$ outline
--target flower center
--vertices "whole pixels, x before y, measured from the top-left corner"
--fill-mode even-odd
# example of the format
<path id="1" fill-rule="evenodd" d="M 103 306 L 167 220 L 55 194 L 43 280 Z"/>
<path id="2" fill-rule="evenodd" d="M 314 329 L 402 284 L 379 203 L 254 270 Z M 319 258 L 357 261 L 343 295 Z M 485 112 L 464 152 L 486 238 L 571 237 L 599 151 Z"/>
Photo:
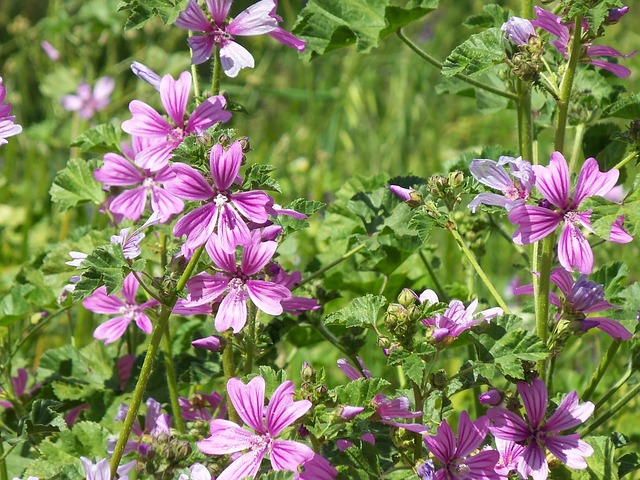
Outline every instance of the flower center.
<path id="1" fill-rule="evenodd" d="M 185 131 L 180 127 L 175 127 L 172 131 L 168 136 L 167 140 L 171 142 L 182 142 L 182 141 L 185 137 L 187 135 Z"/>
<path id="2" fill-rule="evenodd" d="M 268 433 L 263 435 L 255 435 L 250 441 L 250 450 L 259 450 L 267 452 L 270 452 L 273 443 L 273 439 Z"/>
<path id="3" fill-rule="evenodd" d="M 224 194 L 218 193 L 214 199 L 214 202 L 219 209 L 229 201 L 228 197 Z"/>
<path id="4" fill-rule="evenodd" d="M 148 177 L 147 179 L 146 177 L 142 184 L 143 187 L 147 188 L 147 189 L 157 185 L 157 184 L 152 177 Z"/>
<path id="5" fill-rule="evenodd" d="M 579 227 L 580 223 L 580 218 L 578 212 L 574 211 L 569 211 L 564 214 L 564 218 L 565 222 L 570 224 L 576 227 Z"/>
<path id="6" fill-rule="evenodd" d="M 120 307 L 119 312 L 128 319 L 131 320 L 135 318 L 137 314 L 138 305 L 131 305 L 127 303 L 124 306 Z"/>

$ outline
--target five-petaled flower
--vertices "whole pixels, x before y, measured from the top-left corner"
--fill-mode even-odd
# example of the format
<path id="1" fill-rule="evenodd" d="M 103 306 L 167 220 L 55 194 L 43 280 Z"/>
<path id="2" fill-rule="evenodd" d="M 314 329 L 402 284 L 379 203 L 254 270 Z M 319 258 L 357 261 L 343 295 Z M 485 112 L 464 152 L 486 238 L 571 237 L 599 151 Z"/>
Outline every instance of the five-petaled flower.
<path id="1" fill-rule="evenodd" d="M 560 263 L 566 270 L 571 271 L 576 267 L 580 273 L 589 274 L 593 270 L 594 260 L 591 248 L 580 227 L 592 231 L 590 223 L 590 211 L 579 211 L 580 203 L 588 197 L 606 195 L 615 187 L 620 171 L 613 169 L 607 172 L 600 172 L 597 161 L 593 158 L 588 158 L 584 163 L 579 174 L 573 196 L 570 191 L 570 178 L 568 165 L 563 155 L 559 152 L 553 152 L 548 167 L 534 164 L 535 185 L 545 198 L 540 205 L 522 205 L 511 210 L 508 217 L 511 222 L 520 226 L 513 235 L 514 242 L 521 245 L 539 241 L 554 232 L 559 225 L 563 225 L 558 244 L 558 258 Z M 618 220 L 613 225 L 609 240 L 618 243 L 628 243 L 633 238 L 623 230 Z"/>
<path id="2" fill-rule="evenodd" d="M 78 111 L 80 116 L 85 119 L 91 119 L 97 111 L 104 109 L 110 102 L 110 96 L 115 86 L 115 81 L 110 77 L 106 76 L 98 79 L 93 90 L 87 82 L 83 81 L 78 87 L 75 95 L 65 95 L 61 100 L 62 105 L 65 110 L 72 111 Z"/>
<path id="3" fill-rule="evenodd" d="M 4 103 L 6 96 L 6 89 L 3 85 L 2 77 L 0 77 L 0 146 L 7 143 L 6 138 L 21 133 L 23 128 L 19 125 L 14 123 L 15 119 L 15 116 L 10 115 L 11 109 L 11 104 L 7 103 Z"/>
<path id="4" fill-rule="evenodd" d="M 219 47 L 221 65 L 226 75 L 234 78 L 242 68 L 254 68 L 254 60 L 251 54 L 243 47 L 234 41 L 234 36 L 250 36 L 268 34 L 283 44 L 303 51 L 306 43 L 278 26 L 282 19 L 274 13 L 277 7 L 277 0 L 263 0 L 247 8 L 231 21 L 227 23 L 227 16 L 233 0 L 207 0 L 207 8 L 214 22 L 210 22 L 195 0 L 190 0 L 185 10 L 181 12 L 175 24 L 180 28 L 204 33 L 204 35 L 189 37 L 188 42 L 193 52 L 192 63 L 200 64 L 206 61 L 211 57 L 214 47 Z"/>
<path id="5" fill-rule="evenodd" d="M 247 430 L 228 420 L 220 419 L 212 420 L 210 426 L 211 436 L 197 443 L 199 450 L 207 454 L 216 455 L 225 455 L 245 451 L 239 456 L 218 476 L 216 480 L 234 480 L 247 477 L 255 477 L 265 456 L 269 455 L 271 466 L 274 470 L 288 470 L 297 472 L 299 466 L 312 459 L 315 455 L 314 451 L 306 445 L 299 442 L 277 439 L 286 428 L 290 426 L 306 413 L 313 405 L 307 400 L 293 401 L 294 387 L 291 381 L 284 382 L 274 392 L 266 409 L 264 408 L 265 398 L 265 381 L 263 377 L 257 376 L 246 384 L 236 378 L 231 378 L 227 383 L 227 393 L 230 401 L 241 419 L 252 431 Z"/>
<path id="6" fill-rule="evenodd" d="M 159 140 L 136 155 L 136 162 L 138 166 L 153 171 L 159 170 L 165 166 L 172 155 L 173 150 L 179 146 L 188 135 L 193 134 L 198 135 L 216 123 L 228 121 L 231 117 L 231 112 L 224 110 L 226 99 L 219 94 L 206 99 L 185 119 L 186 108 L 191 86 L 192 78 L 190 72 L 183 72 L 176 81 L 171 75 L 166 75 L 160 80 L 159 90 L 161 101 L 172 122 L 162 117 L 156 110 L 147 104 L 138 100 L 133 100 L 129 105 L 129 109 L 133 117 L 122 124 L 122 129 L 131 135 Z"/>
<path id="7" fill-rule="evenodd" d="M 493 470 L 499 459 L 499 452 L 492 450 L 485 450 L 474 455 L 470 455 L 481 445 L 485 438 L 489 427 L 489 419 L 483 415 L 472 423 L 467 412 L 462 410 L 459 421 L 457 439 L 447 420 L 443 420 L 437 430 L 437 434 L 424 436 L 424 441 L 428 449 L 441 464 L 442 468 L 435 472 L 434 480 L 500 480 L 500 476 Z"/>
<path id="8" fill-rule="evenodd" d="M 574 281 L 573 276 L 564 269 L 558 268 L 551 272 L 550 279 L 560 290 L 562 297 L 558 296 L 555 292 L 549 292 L 549 302 L 559 309 L 555 319 L 571 322 L 577 322 L 577 328 L 584 331 L 594 328 L 598 328 L 617 340 L 628 340 L 633 336 L 625 327 L 615 320 L 603 317 L 586 317 L 590 314 L 617 307 L 606 301 L 603 286 L 588 279 L 586 275 L 582 275 Z M 523 285 L 514 290 L 514 295 L 533 294 L 534 290 L 533 285 Z"/>
<path id="9" fill-rule="evenodd" d="M 563 23 L 561 18 L 548 11 L 537 6 L 535 7 L 537 18 L 531 22 L 533 26 L 541 28 L 558 38 L 551 42 L 564 57 L 568 59 L 568 51 L 573 25 Z M 602 45 L 592 45 L 588 42 L 582 45 L 584 51 L 583 60 L 592 65 L 606 69 L 621 78 L 626 78 L 632 73 L 628 68 L 621 65 L 604 60 L 599 59 L 599 57 L 615 57 L 628 58 L 636 54 L 637 51 L 627 54 L 623 54 L 611 47 Z"/>
<path id="10" fill-rule="evenodd" d="M 544 480 L 548 478 L 549 469 L 544 448 L 548 450 L 563 463 L 574 469 L 587 469 L 585 458 L 593 454 L 593 447 L 580 439 L 580 434 L 559 435 L 560 431 L 571 429 L 585 422 L 593 414 L 594 406 L 590 401 L 579 405 L 577 392 L 572 391 L 563 399 L 555 412 L 545 421 L 548 399 L 547 389 L 543 381 L 535 378 L 530 385 L 523 382 L 518 383 L 517 387 L 526 411 L 526 421 L 514 412 L 502 407 L 494 407 L 488 410 L 487 415 L 492 421 L 490 432 L 497 438 L 523 444 L 525 448 L 518 460 L 517 470 L 524 479 L 532 476 L 534 480 Z"/>

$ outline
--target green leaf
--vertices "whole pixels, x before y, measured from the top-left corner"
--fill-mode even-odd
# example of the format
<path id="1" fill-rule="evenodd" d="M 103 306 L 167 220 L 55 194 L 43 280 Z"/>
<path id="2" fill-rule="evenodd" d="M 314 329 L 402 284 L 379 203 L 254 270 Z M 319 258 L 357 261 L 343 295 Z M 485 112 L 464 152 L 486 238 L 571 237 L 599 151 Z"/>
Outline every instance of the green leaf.
<path id="1" fill-rule="evenodd" d="M 0 300 L 0 327 L 5 327 L 14 323 L 25 315 L 30 312 L 31 308 L 26 298 L 28 294 L 36 288 L 30 285 L 18 285 L 13 287 L 9 293 Z"/>
<path id="2" fill-rule="evenodd" d="M 308 41 L 303 55 L 305 59 L 309 60 L 334 50 L 355 44 L 358 52 L 366 53 L 379 45 L 380 40 L 408 24 L 436 9 L 438 5 L 438 0 L 409 0 L 404 7 L 392 5 L 390 0 L 310 0 L 301 12 L 293 29 L 293 33 Z"/>
<path id="3" fill-rule="evenodd" d="M 84 298 L 90 294 L 98 287 L 105 285 L 108 295 L 121 290 L 126 270 L 130 267 L 123 255 L 121 244 L 108 244 L 97 248 L 83 261 L 83 265 L 86 269 L 83 273 L 80 281 L 77 285 L 73 293 L 74 300 L 79 300 Z"/>
<path id="4" fill-rule="evenodd" d="M 354 327 L 367 327 L 375 324 L 378 317 L 379 310 L 387 303 L 384 296 L 368 294 L 364 297 L 360 297 L 355 299 L 346 307 L 328 316 L 325 320 L 325 324 L 332 325 L 336 324 L 345 326 L 349 328 Z"/>
<path id="5" fill-rule="evenodd" d="M 585 210 L 592 210 L 591 218 L 591 225 L 597 235 L 604 239 L 608 239 L 610 234 L 612 224 L 616 221 L 619 216 L 624 215 L 624 229 L 633 236 L 640 234 L 640 174 L 637 174 L 634 183 L 633 189 L 622 202 L 622 205 L 615 204 L 601 197 L 591 197 L 584 200 L 581 204 L 581 209 Z"/>
<path id="6" fill-rule="evenodd" d="M 618 474 L 619 478 L 622 478 L 628 474 L 638 470 L 640 470 L 640 453 L 633 452 L 624 455 L 618 459 Z"/>
<path id="7" fill-rule="evenodd" d="M 309 217 L 325 206 L 322 202 L 306 200 L 307 199 L 297 199 L 283 208 L 293 210 L 306 215 Z M 309 223 L 307 219 L 299 220 L 286 215 L 279 215 L 277 221 L 283 228 L 283 235 L 285 235 L 308 227 Z"/>
<path id="8" fill-rule="evenodd" d="M 502 374 L 519 379 L 525 379 L 521 361 L 537 361 L 545 359 L 549 354 L 548 350 L 541 339 L 536 335 L 522 328 L 522 320 L 514 315 L 505 315 L 491 320 L 488 324 L 479 326 L 484 329 L 481 333 L 470 332 L 478 351 L 478 368 L 482 369 L 482 364 L 495 365 Z"/>
<path id="9" fill-rule="evenodd" d="M 185 9 L 188 0 L 123 0 L 118 4 L 117 11 L 129 11 L 129 15 L 124 27 L 125 31 L 135 28 L 140 28 L 154 17 L 159 16 L 165 25 L 174 23 L 179 13 Z"/>
<path id="10" fill-rule="evenodd" d="M 391 384 L 386 380 L 381 378 L 359 378 L 344 385 L 339 386 L 328 392 L 340 405 L 365 406 L 369 404 L 372 399 L 386 387 Z"/>
<path id="11" fill-rule="evenodd" d="M 115 128 L 114 124 L 101 124 L 86 131 L 73 141 L 71 147 L 79 147 L 82 152 L 91 152 L 101 154 L 116 151 L 120 151 L 120 130 Z"/>
<path id="12" fill-rule="evenodd" d="M 421 386 L 426 367 L 425 357 L 434 353 L 436 349 L 424 339 L 419 339 L 414 343 L 412 351 L 401 349 L 392 349 L 389 353 L 387 360 L 388 365 L 393 366 L 401 366 L 403 373 L 411 380 Z"/>
<path id="13" fill-rule="evenodd" d="M 252 164 L 247 170 L 245 174 L 244 185 L 249 187 L 252 190 L 267 190 L 281 192 L 281 189 L 278 182 L 269 175 L 275 168 L 274 166 L 266 164 Z"/>
<path id="14" fill-rule="evenodd" d="M 27 434 L 27 435 L 40 434 L 49 434 L 61 431 L 66 430 L 67 426 L 65 421 L 61 414 L 54 410 L 57 407 L 62 403 L 48 399 L 36 399 L 31 406 L 31 411 L 26 415 L 20 419 L 17 431 L 18 435 Z"/>
<path id="15" fill-rule="evenodd" d="M 640 95 L 632 94 L 627 97 L 623 98 L 608 106 L 603 113 L 603 117 L 615 117 L 633 120 L 634 119 L 640 118 Z"/>
<path id="16" fill-rule="evenodd" d="M 498 4 L 489 4 L 483 6 L 483 13 L 481 14 L 469 16 L 463 23 L 466 27 L 473 28 L 479 27 L 482 28 L 498 27 L 499 28 L 506 22 L 510 15 L 510 12 L 506 11 Z"/>
<path id="17" fill-rule="evenodd" d="M 601 0 L 597 1 L 589 0 L 572 0 L 567 15 L 567 19 L 572 20 L 579 14 L 583 14 L 589 26 L 590 31 L 597 33 L 608 14 L 608 9 L 611 8 L 622 7 L 624 3 L 620 0 Z"/>
<path id="18" fill-rule="evenodd" d="M 479 73 L 503 62 L 505 57 L 504 48 L 504 34 L 498 27 L 494 27 L 477 34 L 471 35 L 471 37 L 454 49 L 452 53 L 448 56 L 443 65 L 442 72 L 445 76 L 452 76 L 461 73 L 466 75 L 470 75 Z"/>
<path id="19" fill-rule="evenodd" d="M 102 190 L 102 186 L 93 176 L 93 168 L 95 168 L 95 162 L 89 162 L 79 159 L 70 159 L 66 167 L 62 170 L 58 172 L 54 179 L 53 184 L 49 192 L 53 202 L 57 203 L 60 211 L 65 211 L 81 203 L 89 201 L 99 204 L 103 202 L 105 195 Z"/>

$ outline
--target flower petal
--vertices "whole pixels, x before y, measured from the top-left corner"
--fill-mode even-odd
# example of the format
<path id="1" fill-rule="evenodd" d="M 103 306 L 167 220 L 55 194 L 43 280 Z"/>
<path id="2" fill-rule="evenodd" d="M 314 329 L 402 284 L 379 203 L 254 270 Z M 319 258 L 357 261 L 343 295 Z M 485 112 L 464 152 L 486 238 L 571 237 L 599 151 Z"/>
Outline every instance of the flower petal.
<path id="1" fill-rule="evenodd" d="M 493 423 L 489 428 L 491 432 L 495 437 L 516 442 L 523 442 L 530 434 L 530 428 L 521 417 L 507 409 L 500 407 L 492 407 L 487 411 L 487 415 Z"/>
<path id="2" fill-rule="evenodd" d="M 161 101 L 170 118 L 172 119 L 176 127 L 182 128 L 184 125 L 184 118 L 189 94 L 191 87 L 191 74 L 186 71 L 180 74 L 178 80 L 174 80 L 171 75 L 165 75 L 162 79 L 160 85 L 160 93 Z"/>
<path id="3" fill-rule="evenodd" d="M 445 464 L 449 463 L 450 460 L 454 458 L 456 446 L 454 433 L 446 420 L 443 420 L 441 424 L 439 425 L 435 436 L 429 435 L 425 436 L 423 440 L 430 452 L 441 462 Z"/>
<path id="4" fill-rule="evenodd" d="M 206 98 L 191 114 L 187 123 L 186 131 L 190 133 L 194 133 L 198 135 L 205 130 L 219 122 L 226 122 L 231 119 L 232 115 L 230 111 L 223 109 L 226 105 L 226 100 L 222 94 Z"/>
<path id="5" fill-rule="evenodd" d="M 188 43 L 192 51 L 192 64 L 197 65 L 206 62 L 212 55 L 215 42 L 213 36 L 207 35 L 201 36 L 192 36 L 188 38 Z"/>
<path id="6" fill-rule="evenodd" d="M 489 423 L 489 418 L 483 415 L 472 423 L 466 410 L 461 412 L 458 425 L 458 429 L 457 448 L 455 452 L 455 457 L 462 458 L 468 455 L 482 443 L 488 431 Z"/>
<path id="7" fill-rule="evenodd" d="M 247 317 L 247 310 L 246 301 L 249 296 L 242 288 L 232 288 L 222 300 L 215 318 L 214 325 L 217 331 L 222 333 L 232 327 L 234 333 L 238 333 L 243 328 L 246 323 Z"/>
<path id="8" fill-rule="evenodd" d="M 593 196 L 604 196 L 612 190 L 615 186 L 619 176 L 619 171 L 616 169 L 612 169 L 607 172 L 600 172 L 598 162 L 593 158 L 588 158 L 584 163 L 579 174 L 571 205 L 574 209 L 580 204 L 583 199 Z"/>
<path id="9" fill-rule="evenodd" d="M 592 272 L 594 264 L 594 259 L 592 250 L 589 243 L 580 229 L 572 224 L 567 222 L 562 229 L 558 243 L 558 259 L 560 263 L 567 271 L 572 272 L 576 267 L 580 273 L 587 275 Z"/>
<path id="10" fill-rule="evenodd" d="M 104 162 L 102 167 L 94 171 L 94 178 L 105 185 L 110 186 L 128 186 L 142 183 L 145 177 L 129 160 L 115 153 L 108 153 L 103 156 Z"/>
<path id="11" fill-rule="evenodd" d="M 509 213 L 508 218 L 511 223 L 521 225 L 514 233 L 513 237 L 514 243 L 520 245 L 533 243 L 544 238 L 553 232 L 561 222 L 563 217 L 559 214 L 551 210 L 536 206 L 523 205 L 515 208 Z"/>
<path id="12" fill-rule="evenodd" d="M 536 177 L 535 186 L 540 190 L 544 197 L 557 207 L 561 209 L 565 209 L 569 206 L 570 194 L 569 175 L 569 171 L 567 163 L 563 155 L 559 152 L 552 152 L 549 165 L 548 167 L 537 165 L 532 166 Z"/>
<path id="13" fill-rule="evenodd" d="M 252 440 L 257 437 L 255 434 L 244 429 L 230 421 L 222 419 L 213 419 L 210 424 L 211 436 L 201 441 L 197 442 L 198 449 L 204 453 L 212 455 L 221 455 L 230 454 L 250 448 Z"/>
<path id="14" fill-rule="evenodd" d="M 545 415 L 547 406 L 548 398 L 546 386 L 542 380 L 537 378 L 532 381 L 530 386 L 524 382 L 518 382 L 517 389 L 522 399 L 527 415 L 529 423 L 534 429 L 538 427 L 542 421 Z"/>
<path id="15" fill-rule="evenodd" d="M 267 33 L 278 27 L 277 19 L 272 16 L 270 12 L 275 11 L 277 4 L 275 0 L 262 0 L 250 6 L 236 16 L 232 22 L 226 27 L 226 32 L 234 36 L 248 36 L 259 35 Z"/>
<path id="16" fill-rule="evenodd" d="M 105 344 L 111 343 L 122 337 L 128 326 L 131 320 L 131 318 L 123 316 L 117 316 L 103 323 L 96 328 L 94 332 L 93 337 L 99 340 L 105 340 Z"/>
<path id="17" fill-rule="evenodd" d="M 271 464 L 275 470 L 289 470 L 297 473 L 300 465 L 312 459 L 315 454 L 313 450 L 306 445 L 299 442 L 283 440 L 274 441 L 270 455 Z"/>
<path id="18" fill-rule="evenodd" d="M 233 184 L 240 169 L 243 155 L 241 144 L 236 140 L 225 153 L 221 144 L 215 144 L 211 150 L 210 159 L 210 164 L 211 172 L 214 183 L 219 190 L 227 190 Z"/>
<path id="19" fill-rule="evenodd" d="M 147 197 L 147 188 L 143 186 L 131 190 L 125 191 L 113 199 L 109 206 L 110 211 L 124 216 L 135 221 L 139 220 L 143 213 L 146 205 Z"/>
<path id="20" fill-rule="evenodd" d="M 578 395 L 576 391 L 570 391 L 564 398 L 556 410 L 546 422 L 543 428 L 544 431 L 551 432 L 557 432 L 572 428 L 583 423 L 593 414 L 594 408 L 594 404 L 590 402 L 579 404 Z"/>
<path id="21" fill-rule="evenodd" d="M 129 105 L 129 110 L 134 117 L 122 123 L 122 129 L 126 132 L 132 135 L 147 137 L 165 137 L 172 132 L 172 128 L 164 118 L 154 109 L 145 103 L 138 100 L 133 100 Z"/>
<path id="22" fill-rule="evenodd" d="M 255 64 L 252 55 L 243 47 L 235 42 L 231 41 L 220 48 L 220 58 L 222 67 L 226 75 L 232 78 L 236 77 L 242 68 L 253 68 Z"/>
<path id="23" fill-rule="evenodd" d="M 265 396 L 265 381 L 262 376 L 255 377 L 245 385 L 242 381 L 236 378 L 231 378 L 227 383 L 227 394 L 237 413 L 243 421 L 246 424 L 258 433 L 263 434 L 267 431 L 263 424 Z"/>
<path id="24" fill-rule="evenodd" d="M 200 172 L 188 165 L 181 163 L 174 163 L 172 167 L 175 177 L 165 182 L 164 186 L 167 191 L 173 195 L 182 199 L 188 200 L 201 201 L 208 200 L 214 196 L 215 192 L 209 183 L 205 179 Z"/>
<path id="25" fill-rule="evenodd" d="M 272 282 L 261 280 L 247 280 L 246 284 L 249 296 L 254 304 L 262 311 L 270 315 L 278 315 L 283 312 L 283 308 L 281 304 L 282 300 L 290 297 L 291 293 L 286 287 Z"/>
<path id="26" fill-rule="evenodd" d="M 254 242 L 244 248 L 242 256 L 242 265 L 241 270 L 244 275 L 251 276 L 262 270 L 272 258 L 278 246 L 277 242 L 273 241 L 268 241 L 266 242 Z"/>
<path id="27" fill-rule="evenodd" d="M 266 424 L 269 434 L 274 438 L 280 434 L 282 430 L 291 425 L 306 413 L 312 406 L 311 402 L 307 400 L 293 401 L 294 389 L 294 384 L 290 381 L 285 381 L 276 389 L 271 398 L 268 406 L 266 410 Z"/>
<path id="28" fill-rule="evenodd" d="M 213 27 L 207 19 L 204 13 L 200 8 L 195 0 L 190 0 L 185 10 L 181 11 L 175 23 L 175 25 L 186 30 L 189 30 L 205 32 L 213 31 Z"/>
<path id="29" fill-rule="evenodd" d="M 581 322 L 582 329 L 586 331 L 592 328 L 598 328 L 609 335 L 616 340 L 629 340 L 633 335 L 621 324 L 613 319 L 596 317 L 594 318 L 587 318 Z"/>
<path id="30" fill-rule="evenodd" d="M 546 438 L 544 442 L 549 451 L 570 468 L 577 469 L 587 469 L 587 464 L 585 457 L 591 456 L 594 452 L 593 448 L 588 444 L 580 439 L 580 435 L 576 434 L 562 436 L 555 436 Z"/>

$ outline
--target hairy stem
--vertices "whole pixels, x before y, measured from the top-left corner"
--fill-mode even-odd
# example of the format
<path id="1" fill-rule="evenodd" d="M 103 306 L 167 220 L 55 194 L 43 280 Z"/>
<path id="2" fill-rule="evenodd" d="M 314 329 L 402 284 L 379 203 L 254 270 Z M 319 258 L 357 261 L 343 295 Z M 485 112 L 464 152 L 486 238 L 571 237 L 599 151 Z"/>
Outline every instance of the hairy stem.
<path id="1" fill-rule="evenodd" d="M 196 102 L 200 103 L 199 102 L 200 93 L 198 77 L 197 72 L 197 65 L 191 62 L 191 68 L 192 82 L 194 90 L 194 95 L 196 99 Z M 193 31 L 188 30 L 188 36 L 189 38 L 193 36 Z M 190 47 L 190 55 L 193 59 L 193 51 Z"/>
<path id="2" fill-rule="evenodd" d="M 167 322 L 166 331 L 164 337 L 164 353 L 166 372 L 167 383 L 169 391 L 171 407 L 174 417 L 177 430 L 183 434 L 186 432 L 185 425 L 181 415 L 181 411 L 178 398 L 179 398 L 175 369 L 172 354 L 172 344 L 170 332 L 170 327 Z"/>
<path id="3" fill-rule="evenodd" d="M 525 161 L 533 162 L 533 142 L 534 136 L 533 121 L 531 99 L 531 83 L 518 79 L 516 83 L 516 87 L 518 98 L 517 105 L 518 127 L 520 154 Z"/>
<path id="4" fill-rule="evenodd" d="M 576 169 L 577 159 L 581 149 L 582 140 L 584 136 L 586 125 L 581 123 L 576 126 L 576 129 L 571 156 L 569 164 L 569 171 L 571 175 Z"/>
<path id="5" fill-rule="evenodd" d="M 233 345 L 234 334 L 229 329 L 224 335 L 225 343 L 222 356 L 223 366 L 223 371 L 226 385 L 230 378 L 234 378 L 236 374 L 235 369 Z M 228 400 L 227 404 L 229 420 L 236 423 L 239 423 L 240 419 L 232 403 Z"/>
<path id="6" fill-rule="evenodd" d="M 580 397 L 582 401 L 589 401 L 615 356 L 622 342 L 614 340 L 609 347 L 605 355 L 598 366 L 592 377 L 589 385 L 585 391 Z"/>
<path id="7" fill-rule="evenodd" d="M 533 14 L 534 10 L 533 5 L 533 0 L 522 0 L 521 3 L 521 17 L 529 19 L 533 18 Z"/>
<path id="8" fill-rule="evenodd" d="M 8 480 L 8 472 L 6 463 L 4 449 L 3 444 L 3 440 L 4 439 L 0 438 L 0 480 Z"/>
<path id="9" fill-rule="evenodd" d="M 638 152 L 638 151 L 633 150 L 630 154 L 612 168 L 617 169 L 619 169 L 618 170 L 622 168 L 629 162 L 637 158 L 639 153 Z"/>
<path id="10" fill-rule="evenodd" d="M 453 76 L 471 85 L 497 95 L 516 101 L 518 100 L 518 96 L 514 93 L 485 84 L 463 74 L 455 74 Z M 423 50 L 407 37 L 405 35 L 401 28 L 396 33 L 401 40 L 422 58 L 440 70 L 442 70 L 443 64 L 439 61 Z"/>
<path id="11" fill-rule="evenodd" d="M 222 72 L 219 48 L 215 45 L 213 55 L 214 63 L 213 61 L 212 84 L 212 95 L 219 95 L 220 91 L 221 78 Z"/>
<path id="12" fill-rule="evenodd" d="M 536 326 L 536 333 L 546 346 L 549 334 L 548 327 L 549 303 L 550 279 L 551 264 L 553 253 L 555 235 L 552 233 L 540 242 L 542 242 L 536 264 L 533 268 L 538 268 L 539 275 L 532 275 L 537 278 L 534 284 L 534 295 Z M 546 360 L 539 360 L 538 367 L 539 377 L 543 379 L 546 377 Z"/>
<path id="13" fill-rule="evenodd" d="M 499 306 L 504 312 L 506 314 L 511 313 L 506 303 L 501 296 L 477 261 L 474 254 L 467 246 L 460 234 L 455 228 L 455 225 L 450 222 L 447 226 L 447 230 L 449 230 L 458 244 L 464 254 L 485 286 L 493 297 Z"/>

